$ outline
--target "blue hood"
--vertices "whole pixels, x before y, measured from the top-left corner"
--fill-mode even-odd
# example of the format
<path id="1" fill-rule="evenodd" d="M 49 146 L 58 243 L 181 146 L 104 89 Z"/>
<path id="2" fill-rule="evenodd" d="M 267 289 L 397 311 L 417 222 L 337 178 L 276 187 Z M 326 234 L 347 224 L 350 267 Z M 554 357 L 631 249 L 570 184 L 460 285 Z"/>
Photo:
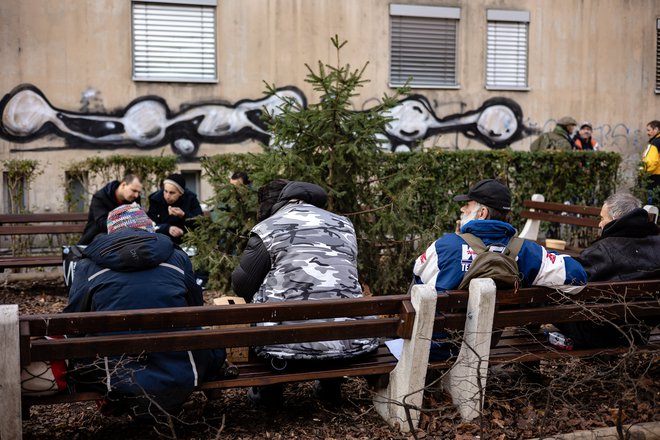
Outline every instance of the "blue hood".
<path id="1" fill-rule="evenodd" d="M 496 220 L 472 220 L 461 228 L 461 233 L 470 233 L 481 238 L 486 246 L 502 241 L 502 237 L 507 237 L 506 243 L 500 243 L 505 245 L 517 232 L 515 228 L 508 223 Z"/>
<path id="2" fill-rule="evenodd" d="M 152 268 L 169 259 L 175 248 L 173 242 L 165 235 L 152 233 L 139 229 L 128 228 L 111 234 L 97 236 L 91 244 L 83 251 L 83 255 L 101 267 L 121 272 L 132 272 Z"/>

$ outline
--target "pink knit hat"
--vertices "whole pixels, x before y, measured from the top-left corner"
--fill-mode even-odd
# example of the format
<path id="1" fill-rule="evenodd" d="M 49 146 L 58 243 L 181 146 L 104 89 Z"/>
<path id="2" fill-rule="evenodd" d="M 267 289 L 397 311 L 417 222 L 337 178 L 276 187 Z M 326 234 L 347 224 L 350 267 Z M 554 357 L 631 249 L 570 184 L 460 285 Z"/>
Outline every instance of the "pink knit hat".
<path id="1" fill-rule="evenodd" d="M 117 207 L 108 214 L 107 225 L 108 234 L 127 228 L 136 228 L 145 230 L 149 232 L 155 232 L 153 222 L 146 214 L 136 202 L 132 204 L 127 204 Z"/>

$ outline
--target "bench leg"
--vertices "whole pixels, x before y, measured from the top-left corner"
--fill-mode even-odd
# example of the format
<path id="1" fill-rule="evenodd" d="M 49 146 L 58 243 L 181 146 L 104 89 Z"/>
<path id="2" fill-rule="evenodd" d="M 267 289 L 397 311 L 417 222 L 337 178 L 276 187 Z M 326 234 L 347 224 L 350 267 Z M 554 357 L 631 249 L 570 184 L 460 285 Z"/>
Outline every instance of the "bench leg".
<path id="1" fill-rule="evenodd" d="M 423 395 L 430 348 L 431 337 L 434 323 L 437 294 L 432 286 L 419 285 L 412 288 L 411 301 L 416 313 L 412 337 L 404 342 L 400 359 L 395 368 L 391 373 L 388 387 L 376 391 L 373 401 L 376 411 L 392 426 L 399 425 L 402 432 L 409 432 L 417 427 L 419 422 L 419 410 L 422 406 Z"/>
<path id="2" fill-rule="evenodd" d="M 20 373 L 19 325 L 17 305 L 0 305 L 0 354 L 0 401 L 0 440 L 20 440 L 22 436 Z"/>
<path id="3" fill-rule="evenodd" d="M 463 419 L 469 421 L 479 416 L 483 407 L 486 383 L 496 295 L 496 285 L 491 279 L 475 279 L 470 282 L 467 315 L 464 332 L 463 341 L 456 362 L 442 380 L 442 386 L 451 396 Z"/>

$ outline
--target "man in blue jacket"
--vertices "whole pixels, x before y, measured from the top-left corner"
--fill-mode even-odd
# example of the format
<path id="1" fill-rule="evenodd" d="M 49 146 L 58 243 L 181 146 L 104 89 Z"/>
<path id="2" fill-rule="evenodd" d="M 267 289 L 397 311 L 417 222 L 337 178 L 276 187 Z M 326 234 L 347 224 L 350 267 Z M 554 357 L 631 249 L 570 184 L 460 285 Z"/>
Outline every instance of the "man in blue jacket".
<path id="1" fill-rule="evenodd" d="M 78 262 L 65 312 L 78 312 L 197 306 L 203 305 L 202 291 L 195 281 L 191 263 L 187 255 L 175 246 L 171 240 L 163 235 L 154 233 L 153 223 L 137 204 L 120 206 L 109 213 L 107 223 L 108 234 L 99 234 L 83 252 L 84 258 Z M 138 418 L 148 418 L 177 413 L 199 382 L 209 379 L 218 372 L 224 360 L 225 350 L 219 349 L 161 353 L 149 353 L 138 356 L 119 356 L 98 360 L 78 361 L 73 372 L 75 386 L 81 389 L 89 388 L 106 393 L 108 397 L 100 407 L 103 414 L 116 414 L 128 411 Z"/>
<path id="2" fill-rule="evenodd" d="M 491 246 L 490 251 L 503 251 L 511 238 L 516 235 L 516 229 L 507 222 L 511 207 L 511 196 L 508 188 L 496 180 L 486 179 L 475 184 L 466 194 L 454 197 L 454 201 L 465 203 L 461 210 L 460 233 L 470 233 L 481 239 L 486 247 Z M 580 263 L 568 256 L 549 252 L 542 246 L 534 242 L 525 240 L 518 254 L 517 263 L 521 280 L 521 287 L 538 286 L 551 287 L 566 293 L 578 293 L 587 282 L 587 275 Z M 433 285 L 438 293 L 457 288 L 468 270 L 476 254 L 466 242 L 457 233 L 449 233 L 432 243 L 416 261 L 413 270 L 415 283 Z M 435 343 L 432 347 L 432 356 L 447 356 L 437 353 L 438 347 Z"/>

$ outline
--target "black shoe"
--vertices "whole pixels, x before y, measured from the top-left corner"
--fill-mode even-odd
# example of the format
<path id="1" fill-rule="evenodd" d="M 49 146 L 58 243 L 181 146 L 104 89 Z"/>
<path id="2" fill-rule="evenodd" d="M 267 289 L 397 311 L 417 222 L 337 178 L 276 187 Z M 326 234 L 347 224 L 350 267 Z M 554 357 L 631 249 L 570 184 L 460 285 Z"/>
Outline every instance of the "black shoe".
<path id="1" fill-rule="evenodd" d="M 334 379 L 327 379 L 319 380 L 315 381 L 313 386 L 314 394 L 317 399 L 322 400 L 329 403 L 338 403 L 342 401 L 341 388 L 341 383 L 344 381 L 340 378 L 336 378 Z"/>
<path id="2" fill-rule="evenodd" d="M 251 387 L 248 391 L 247 395 L 249 400 L 255 405 L 257 406 L 274 409 L 280 407 L 283 403 L 283 384 L 275 384 L 273 385 Z"/>

